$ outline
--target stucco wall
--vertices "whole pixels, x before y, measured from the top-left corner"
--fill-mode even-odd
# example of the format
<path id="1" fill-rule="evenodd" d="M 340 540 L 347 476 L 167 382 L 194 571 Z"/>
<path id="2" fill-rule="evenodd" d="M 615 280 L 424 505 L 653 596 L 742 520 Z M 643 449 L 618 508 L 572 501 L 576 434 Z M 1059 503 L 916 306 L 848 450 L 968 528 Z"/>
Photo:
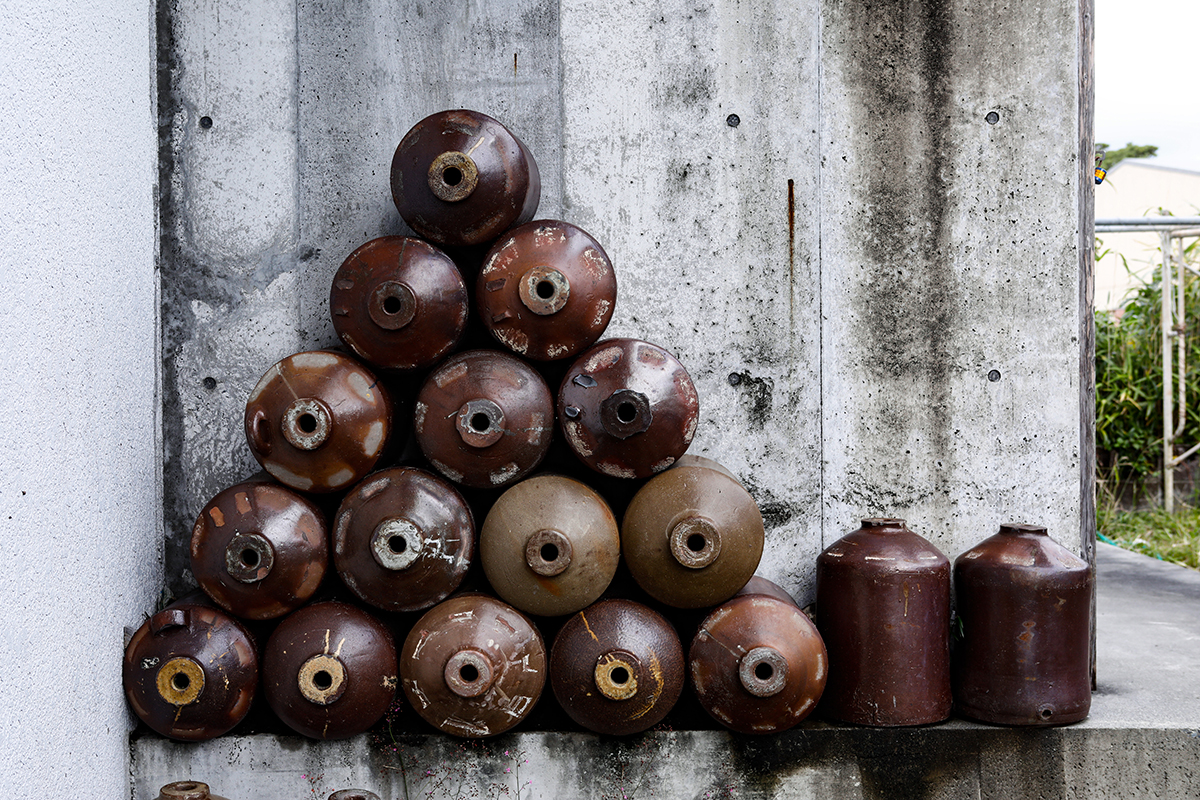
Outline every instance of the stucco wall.
<path id="1" fill-rule="evenodd" d="M 152 9 L 147 2 L 85 4 L 50 0 L 0 4 L 0 93 L 5 97 L 0 150 L 0 267 L 7 304 L 0 318 L 0 396 L 6 423 L 0 432 L 0 661 L 5 665 L 0 678 L 0 794 L 9 797 L 65 797 L 80 793 L 113 799 L 128 795 L 129 718 L 120 684 L 124 629 L 151 611 L 162 586 L 156 348 L 158 340 L 155 207 L 156 137 L 154 117 Z"/>

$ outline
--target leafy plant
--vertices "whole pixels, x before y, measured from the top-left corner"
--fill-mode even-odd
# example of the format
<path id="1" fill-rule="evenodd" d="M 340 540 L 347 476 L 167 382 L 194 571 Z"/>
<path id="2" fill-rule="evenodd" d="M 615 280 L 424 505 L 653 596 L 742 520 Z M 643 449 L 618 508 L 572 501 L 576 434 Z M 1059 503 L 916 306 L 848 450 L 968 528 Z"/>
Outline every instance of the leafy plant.
<path id="1" fill-rule="evenodd" d="M 1105 151 L 1105 156 L 1102 162 L 1103 169 L 1108 170 L 1126 158 L 1147 158 L 1156 156 L 1158 147 L 1151 145 L 1135 145 L 1129 142 L 1123 147 L 1109 151 L 1107 143 L 1096 143 L 1096 151 Z"/>

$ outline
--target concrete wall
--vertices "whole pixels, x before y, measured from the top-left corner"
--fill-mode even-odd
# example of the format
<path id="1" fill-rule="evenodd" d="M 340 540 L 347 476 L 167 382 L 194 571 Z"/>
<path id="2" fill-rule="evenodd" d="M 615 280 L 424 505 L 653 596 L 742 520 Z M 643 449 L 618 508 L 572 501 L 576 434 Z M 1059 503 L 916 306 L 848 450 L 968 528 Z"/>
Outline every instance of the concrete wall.
<path id="1" fill-rule="evenodd" d="M 1082 348 L 1089 317 L 1083 300 L 1087 169 L 1079 148 L 1091 139 L 1082 81 L 1091 63 L 1084 2 L 1034 0 L 963 6 L 945 0 L 633 3 L 607 12 L 577 0 L 509 0 L 497 3 L 273 0 L 246 6 L 222 0 L 163 0 L 164 105 L 173 120 L 165 144 L 164 377 L 167 563 L 173 586 L 188 586 L 186 540 L 191 522 L 209 496 L 256 470 L 240 430 L 245 398 L 261 372 L 289 352 L 336 343 L 326 306 L 331 276 L 349 252 L 371 237 L 407 231 L 391 202 L 386 173 L 396 142 L 422 116 L 447 107 L 477 108 L 506 122 L 534 150 L 545 182 L 539 216 L 564 218 L 594 233 L 614 260 L 620 288 L 610 333 L 650 339 L 676 351 L 701 392 L 702 420 L 692 449 L 727 464 L 752 488 L 770 528 L 762 572 L 808 599 L 816 554 L 869 515 L 901 515 L 953 557 L 1011 520 L 1045 523 L 1059 540 L 1080 548 L 1089 538 L 1090 429 L 1080 418 L 1091 397 Z"/>
<path id="2" fill-rule="evenodd" d="M 156 141 L 154 117 L 152 8 L 149 3 L 80 3 L 48 0 L 36 3 L 0 2 L 0 92 L 5 98 L 0 153 L 4 182 L 0 195 L 0 264 L 7 306 L 0 316 L 0 397 L 6 423 L 0 431 L 0 664 L 0 753 L 0 793 L 7 797 L 64 797 L 84 785 L 89 796 L 116 798 L 128 795 L 129 718 L 120 684 L 124 626 L 137 624 L 153 609 L 162 585 L 157 380 Z"/>

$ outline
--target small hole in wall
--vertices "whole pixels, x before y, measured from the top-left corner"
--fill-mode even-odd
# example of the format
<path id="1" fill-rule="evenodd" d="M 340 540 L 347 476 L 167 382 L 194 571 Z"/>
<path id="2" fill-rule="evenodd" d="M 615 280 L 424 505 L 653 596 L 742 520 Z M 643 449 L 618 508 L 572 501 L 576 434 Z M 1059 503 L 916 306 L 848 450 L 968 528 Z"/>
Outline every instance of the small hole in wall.
<path id="1" fill-rule="evenodd" d="M 736 114 L 731 114 L 727 116 L 726 122 L 729 127 L 737 127 L 740 123 L 740 117 Z"/>
<path id="2" fill-rule="evenodd" d="M 990 111 L 985 117 L 985 121 L 989 124 L 993 125 L 998 123 L 999 119 L 999 114 L 994 111 Z"/>
<path id="3" fill-rule="evenodd" d="M 216 379 L 210 376 L 203 379 L 203 387 L 208 391 L 212 391 L 216 389 L 217 385 Z"/>
<path id="4" fill-rule="evenodd" d="M 1001 373 L 997 370 L 993 369 L 988 373 L 987 377 L 990 382 L 998 382 L 1001 377 Z"/>
<path id="5" fill-rule="evenodd" d="M 206 129 L 210 129 L 213 125 L 213 121 L 211 117 L 207 116 L 202 116 L 199 120 L 199 124 L 201 128 Z"/>

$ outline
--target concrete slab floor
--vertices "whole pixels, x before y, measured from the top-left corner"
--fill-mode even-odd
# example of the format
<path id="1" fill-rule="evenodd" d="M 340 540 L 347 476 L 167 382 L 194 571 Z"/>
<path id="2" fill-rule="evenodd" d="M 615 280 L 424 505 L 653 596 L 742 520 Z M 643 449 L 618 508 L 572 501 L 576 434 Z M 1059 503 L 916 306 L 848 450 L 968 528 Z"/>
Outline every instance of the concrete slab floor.
<path id="1" fill-rule="evenodd" d="M 497 796 L 529 798 L 838 798 L 966 798 L 1067 800 L 1077 798 L 1200 798 L 1200 573 L 1101 544 L 1098 548 L 1098 685 L 1089 719 L 1077 725 L 1039 730 L 993 727 L 955 719 L 944 724 L 913 729 L 871 729 L 807 721 L 795 729 L 775 736 L 745 737 L 723 731 L 656 730 L 624 740 L 576 732 L 520 732 L 481 741 L 405 733 L 386 743 L 368 735 L 331 743 L 270 734 L 225 737 L 195 746 L 142 735 L 132 742 L 131 798 L 150 800 L 166 782 L 186 779 L 207 781 L 221 797 L 289 800 L 304 797 L 324 798 L 341 788 L 370 789 L 383 798 Z"/>

